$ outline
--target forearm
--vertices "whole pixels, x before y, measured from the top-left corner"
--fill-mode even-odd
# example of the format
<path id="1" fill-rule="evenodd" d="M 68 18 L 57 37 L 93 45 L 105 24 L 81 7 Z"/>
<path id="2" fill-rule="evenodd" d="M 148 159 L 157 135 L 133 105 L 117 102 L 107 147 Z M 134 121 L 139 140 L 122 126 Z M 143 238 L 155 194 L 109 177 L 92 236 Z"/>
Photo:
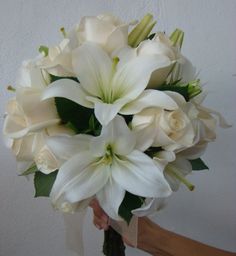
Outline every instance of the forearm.
<path id="1" fill-rule="evenodd" d="M 198 242 L 174 233 L 161 228 L 150 221 L 146 219 L 144 219 L 141 224 L 146 226 L 143 233 L 142 231 L 139 235 L 138 247 L 141 249 L 146 251 L 152 255 L 159 256 L 219 256 L 231 256 L 236 255 L 236 253 L 227 252 Z"/>

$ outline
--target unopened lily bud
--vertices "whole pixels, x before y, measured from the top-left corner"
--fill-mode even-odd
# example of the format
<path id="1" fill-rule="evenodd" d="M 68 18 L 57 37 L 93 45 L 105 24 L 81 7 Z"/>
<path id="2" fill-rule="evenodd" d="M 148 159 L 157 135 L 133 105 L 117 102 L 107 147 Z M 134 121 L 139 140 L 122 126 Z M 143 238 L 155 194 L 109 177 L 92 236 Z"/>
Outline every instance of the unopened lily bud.
<path id="1" fill-rule="evenodd" d="M 157 21 L 153 21 L 153 15 L 149 14 L 146 14 L 143 18 L 134 28 L 130 33 L 128 37 L 128 44 L 132 47 L 137 47 L 139 44 L 141 42 L 148 37 L 148 36 L 155 25 Z"/>
<path id="2" fill-rule="evenodd" d="M 184 32 L 182 30 L 178 29 L 177 29 L 171 34 L 170 39 L 172 42 L 174 47 L 175 46 L 179 47 L 179 49 L 181 49 L 184 37 Z"/>

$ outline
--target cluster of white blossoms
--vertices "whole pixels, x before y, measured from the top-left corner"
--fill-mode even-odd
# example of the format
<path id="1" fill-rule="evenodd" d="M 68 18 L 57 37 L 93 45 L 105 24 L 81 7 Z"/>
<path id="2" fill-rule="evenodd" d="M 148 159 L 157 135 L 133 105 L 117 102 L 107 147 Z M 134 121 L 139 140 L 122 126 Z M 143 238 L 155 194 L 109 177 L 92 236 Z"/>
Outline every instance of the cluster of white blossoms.
<path id="1" fill-rule="evenodd" d="M 120 220 L 119 209 L 128 192 L 141 200 L 139 207 L 130 210 L 135 214 L 144 215 L 156 209 L 156 199 L 165 198 L 177 189 L 181 182 L 193 190 L 193 185 L 184 177 L 194 169 L 191 160 L 199 159 L 209 142 L 214 140 L 218 114 L 202 106 L 201 86 L 195 76 L 195 70 L 187 59 L 180 52 L 183 39 L 183 32 L 177 29 L 169 38 L 165 33 L 159 32 L 149 35 L 155 24 L 152 15 L 148 14 L 140 22 L 126 24 L 114 16 L 108 15 L 85 17 L 69 32 L 62 29 L 64 39 L 58 45 L 51 47 L 40 47 L 41 55 L 35 59 L 23 63 L 16 84 L 15 97 L 8 102 L 3 132 L 5 136 L 7 144 L 12 150 L 22 168 L 37 166 L 36 171 L 49 175 L 54 172 L 58 172 L 50 193 L 53 205 L 58 209 L 71 212 L 88 206 L 92 198 L 97 198 L 101 206 L 110 217 Z M 89 122 L 83 115 L 87 111 L 92 112 Z M 68 112 L 67 103 L 73 103 L 74 108 Z M 87 129 L 78 129 L 77 125 L 87 127 Z M 220 115 L 220 124 L 226 125 Z M 66 119 L 62 114 L 65 108 L 66 114 Z M 61 101 L 62 97 L 68 101 Z"/>

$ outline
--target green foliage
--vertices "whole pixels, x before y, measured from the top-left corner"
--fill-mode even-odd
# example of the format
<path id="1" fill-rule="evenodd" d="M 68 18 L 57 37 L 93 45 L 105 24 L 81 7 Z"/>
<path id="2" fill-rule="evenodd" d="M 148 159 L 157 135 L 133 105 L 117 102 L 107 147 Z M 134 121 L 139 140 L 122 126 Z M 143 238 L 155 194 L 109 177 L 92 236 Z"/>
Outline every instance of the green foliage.
<path id="1" fill-rule="evenodd" d="M 189 99 L 188 89 L 188 85 L 180 85 L 177 83 L 178 84 L 173 83 L 175 84 L 164 84 L 159 87 L 158 86 L 158 90 L 165 91 L 172 91 L 176 92 L 180 94 L 184 97 L 186 101 L 189 101 L 190 97 Z"/>
<path id="2" fill-rule="evenodd" d="M 155 157 L 155 156 L 158 152 L 162 150 L 162 148 L 160 147 L 149 147 L 144 153 L 148 155 L 148 156 L 152 158 Z"/>
<path id="3" fill-rule="evenodd" d="M 196 80 L 191 81 L 188 83 L 182 83 L 181 80 L 178 80 L 172 83 L 162 85 L 157 88 L 158 90 L 165 91 L 167 90 L 176 92 L 182 95 L 185 99 L 187 101 L 201 93 L 200 80 L 198 79 Z"/>
<path id="4" fill-rule="evenodd" d="M 60 97 L 56 97 L 55 99 L 55 103 L 57 110 L 59 116 L 63 123 L 73 130 L 77 133 L 85 133 L 95 135 L 99 135 L 101 130 L 101 126 L 97 120 L 94 115 L 94 110 L 89 108 L 84 107 L 68 99 Z M 51 82 L 57 81 L 57 80 L 66 78 L 69 79 L 79 82 L 77 78 L 75 77 L 59 77 L 51 75 Z"/>
<path id="5" fill-rule="evenodd" d="M 209 169 L 207 165 L 204 163 L 202 159 L 198 158 L 197 159 L 191 160 L 188 161 L 190 162 L 192 166 L 192 170 L 195 171 L 203 170 L 208 169 Z"/>
<path id="6" fill-rule="evenodd" d="M 69 79 L 73 80 L 77 82 L 79 82 L 79 80 L 75 77 L 63 77 L 55 76 L 51 74 L 50 73 L 50 77 L 51 83 L 58 80 L 63 79 Z"/>
<path id="7" fill-rule="evenodd" d="M 68 99 L 64 98 L 57 97 L 55 100 L 56 107 L 60 118 L 64 124 L 69 124 L 69 128 L 70 126 L 76 133 L 80 133 L 85 131 L 88 129 L 89 121 L 91 117 L 92 114 L 93 116 L 93 109 L 86 108 Z"/>
<path id="8" fill-rule="evenodd" d="M 155 37 L 156 33 L 154 33 L 150 34 L 147 38 L 147 39 L 151 40 Z"/>
<path id="9" fill-rule="evenodd" d="M 133 115 L 121 115 L 125 120 L 127 125 L 129 125 L 133 118 Z"/>
<path id="10" fill-rule="evenodd" d="M 125 197 L 124 198 L 119 208 L 118 213 L 127 223 L 128 225 L 133 215 L 131 211 L 137 208 L 140 208 L 142 205 L 144 201 L 144 198 L 142 197 L 137 196 L 130 193 L 126 191 Z"/>
<path id="11" fill-rule="evenodd" d="M 36 173 L 38 170 L 37 166 L 34 164 L 31 166 L 25 171 L 21 174 L 18 176 L 27 176 L 27 175 Z"/>
<path id="12" fill-rule="evenodd" d="M 56 178 L 57 174 L 58 171 L 55 171 L 47 175 L 39 171 L 35 173 L 34 181 L 35 191 L 35 197 L 48 197 L 50 194 L 51 190 Z"/>

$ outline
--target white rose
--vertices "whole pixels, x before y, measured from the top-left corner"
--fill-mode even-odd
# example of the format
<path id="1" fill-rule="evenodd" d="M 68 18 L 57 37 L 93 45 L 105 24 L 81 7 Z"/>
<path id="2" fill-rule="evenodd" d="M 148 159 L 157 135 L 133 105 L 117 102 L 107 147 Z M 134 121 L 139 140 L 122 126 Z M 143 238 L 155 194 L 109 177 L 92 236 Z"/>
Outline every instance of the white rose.
<path id="1" fill-rule="evenodd" d="M 41 70 L 37 68 L 30 62 L 25 64 L 21 71 L 20 75 L 18 79 L 16 91 L 16 97 L 10 100 L 7 106 L 7 112 L 4 124 L 3 130 L 3 134 L 8 137 L 13 138 L 20 138 L 32 132 L 38 131 L 44 128 L 49 126 L 54 125 L 60 122 L 55 105 L 54 100 L 52 99 L 44 101 L 41 101 L 41 97 L 47 85 L 42 75 Z"/>
<path id="2" fill-rule="evenodd" d="M 202 106 L 198 100 L 200 95 L 196 97 L 189 102 L 187 106 L 188 115 L 190 115 L 193 110 L 197 113 L 194 118 L 192 115 L 192 121 L 195 132 L 195 136 L 193 144 L 193 146 L 182 151 L 181 154 L 189 159 L 195 159 L 200 157 L 204 153 L 208 143 L 215 140 L 216 136 L 217 121 L 215 117 L 212 115 L 211 110 L 208 109 Z"/>
<path id="3" fill-rule="evenodd" d="M 174 47 L 172 43 L 168 37 L 163 33 L 157 33 L 153 39 L 151 40 L 146 40 L 141 43 L 140 44 L 137 49 L 137 54 L 140 55 L 154 55 L 158 58 L 159 55 L 163 55 L 169 58 L 170 62 L 170 65 L 168 66 L 153 72 L 150 79 L 148 86 L 148 88 L 155 88 L 163 84 L 166 80 L 172 69 L 174 64 L 176 61 L 180 61 L 181 56 L 179 51 L 178 48 Z"/>
<path id="4" fill-rule="evenodd" d="M 28 166 L 32 165 L 35 162 L 39 170 L 44 173 L 47 174 L 57 169 L 62 162 L 47 145 L 48 140 L 51 136 L 62 135 L 74 135 L 74 132 L 70 129 L 62 125 L 55 125 L 38 132 L 34 132 L 27 135 L 21 138 L 15 139 L 7 139 L 8 145 L 6 145 L 10 148 L 15 156 L 18 163 L 28 163 Z"/>
<path id="5" fill-rule="evenodd" d="M 147 108 L 135 115 L 132 121 L 132 126 L 135 131 L 140 134 L 140 141 L 144 136 L 148 140 L 152 139 L 152 147 L 161 147 L 166 150 L 171 151 L 178 151 L 188 147 L 192 146 L 195 135 L 194 129 L 191 120 L 188 116 L 183 110 L 181 105 L 181 107 L 175 110 L 170 111 L 160 108 Z M 186 102 L 180 94 L 178 97 L 182 103 Z M 170 92 L 170 94 L 177 95 Z M 180 102 L 177 103 L 180 104 Z"/>
<path id="6" fill-rule="evenodd" d="M 78 30 L 78 40 L 80 43 L 89 42 L 93 42 L 98 44 L 101 46 L 109 53 L 122 47 L 128 45 L 128 29 L 129 25 L 124 23 L 116 17 L 109 15 L 100 15 L 98 16 L 89 16 L 83 17 L 79 25 Z"/>
<path id="7" fill-rule="evenodd" d="M 81 19 L 80 23 L 75 25 L 72 30 L 64 34 L 65 38 L 59 45 L 53 46 L 48 48 L 48 52 L 47 56 L 42 56 L 37 62 L 38 67 L 45 69 L 49 73 L 56 76 L 60 76 L 65 77 L 69 76 L 75 77 L 72 65 L 72 59 L 73 51 L 78 47 L 85 42 L 92 42 L 98 44 L 102 47 L 109 53 L 122 47 L 127 45 L 128 39 L 128 26 L 130 25 L 124 23 L 117 18 L 111 15 L 101 15 L 97 16 L 86 16 Z"/>

